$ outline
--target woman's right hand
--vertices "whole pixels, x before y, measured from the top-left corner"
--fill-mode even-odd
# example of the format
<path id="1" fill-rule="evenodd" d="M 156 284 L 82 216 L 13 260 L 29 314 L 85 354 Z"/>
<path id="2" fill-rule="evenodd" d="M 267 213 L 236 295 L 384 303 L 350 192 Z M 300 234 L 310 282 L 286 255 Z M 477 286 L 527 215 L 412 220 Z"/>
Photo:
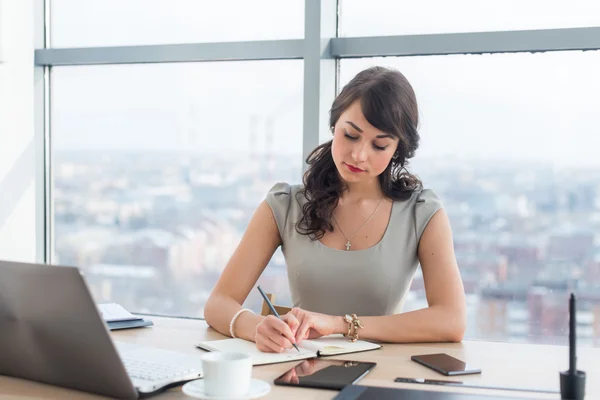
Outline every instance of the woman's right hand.
<path id="1" fill-rule="evenodd" d="M 293 348 L 292 344 L 295 344 L 295 336 L 296 332 L 299 327 L 299 322 L 295 316 L 291 314 L 286 314 L 279 319 L 273 315 L 268 315 L 257 325 L 256 329 L 255 340 L 256 346 L 260 351 L 280 353 L 290 348 Z"/>

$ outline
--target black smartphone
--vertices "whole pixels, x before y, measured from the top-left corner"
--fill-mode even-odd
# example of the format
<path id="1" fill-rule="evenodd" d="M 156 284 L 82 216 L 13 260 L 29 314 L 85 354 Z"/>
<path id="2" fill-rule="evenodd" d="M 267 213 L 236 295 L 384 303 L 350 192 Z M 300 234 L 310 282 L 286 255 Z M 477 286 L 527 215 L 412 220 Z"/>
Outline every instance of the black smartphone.
<path id="1" fill-rule="evenodd" d="M 323 359 L 317 358 L 312 358 L 303 361 L 274 380 L 274 385 L 317 388 L 324 389 L 341 390 L 347 385 L 353 384 L 357 382 L 377 365 L 373 362 L 366 362 Z"/>
<path id="2" fill-rule="evenodd" d="M 481 373 L 481 369 L 477 368 L 447 354 L 443 353 L 436 353 L 438 354 L 413 355 L 410 359 L 446 376 L 474 374 Z"/>

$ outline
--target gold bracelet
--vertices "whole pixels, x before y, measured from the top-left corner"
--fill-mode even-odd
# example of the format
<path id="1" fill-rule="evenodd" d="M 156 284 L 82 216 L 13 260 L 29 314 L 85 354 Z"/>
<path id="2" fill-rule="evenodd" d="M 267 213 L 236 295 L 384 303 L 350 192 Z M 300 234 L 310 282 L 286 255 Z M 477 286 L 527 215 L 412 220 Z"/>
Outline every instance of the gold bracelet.
<path id="1" fill-rule="evenodd" d="M 346 314 L 344 318 L 348 325 L 348 330 L 347 335 L 350 339 L 351 342 L 356 342 L 358 339 L 358 328 L 364 328 L 361 321 L 354 313 L 350 315 Z"/>

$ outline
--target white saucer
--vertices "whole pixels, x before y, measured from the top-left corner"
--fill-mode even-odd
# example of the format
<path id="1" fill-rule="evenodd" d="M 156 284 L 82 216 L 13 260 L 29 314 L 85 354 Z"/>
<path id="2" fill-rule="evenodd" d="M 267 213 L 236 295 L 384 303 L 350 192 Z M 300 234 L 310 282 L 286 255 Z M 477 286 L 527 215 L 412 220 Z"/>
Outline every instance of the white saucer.
<path id="1" fill-rule="evenodd" d="M 183 385 L 182 390 L 186 395 L 197 398 L 208 400 L 232 400 L 253 399 L 261 397 L 269 393 L 271 388 L 271 387 L 267 382 L 256 379 L 251 379 L 249 391 L 245 395 L 238 397 L 221 397 L 209 396 L 205 393 L 204 386 L 204 379 L 198 379 L 189 382 Z"/>

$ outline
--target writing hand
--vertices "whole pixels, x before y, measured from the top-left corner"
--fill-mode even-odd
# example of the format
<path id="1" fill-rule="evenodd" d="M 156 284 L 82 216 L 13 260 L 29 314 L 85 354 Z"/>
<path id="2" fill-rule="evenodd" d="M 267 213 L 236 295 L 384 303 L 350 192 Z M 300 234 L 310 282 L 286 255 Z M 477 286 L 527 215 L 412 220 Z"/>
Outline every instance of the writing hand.
<path id="1" fill-rule="evenodd" d="M 257 325 L 255 337 L 256 346 L 260 351 L 280 353 L 290 348 L 293 348 L 292 343 L 296 343 L 295 335 L 300 323 L 293 314 L 282 315 L 281 320 L 272 315 L 265 317 L 262 322 Z"/>

